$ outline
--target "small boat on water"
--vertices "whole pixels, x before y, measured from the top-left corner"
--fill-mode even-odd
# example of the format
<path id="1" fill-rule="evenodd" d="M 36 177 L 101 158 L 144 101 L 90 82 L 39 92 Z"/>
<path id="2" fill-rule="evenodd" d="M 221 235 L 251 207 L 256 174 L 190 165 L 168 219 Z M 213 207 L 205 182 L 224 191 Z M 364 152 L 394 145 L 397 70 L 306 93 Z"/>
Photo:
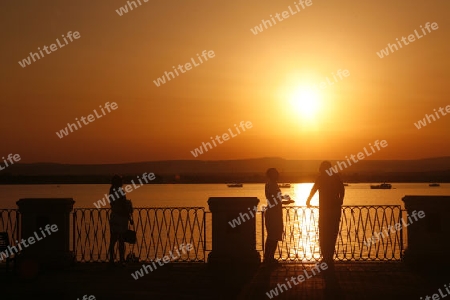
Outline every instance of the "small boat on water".
<path id="1" fill-rule="evenodd" d="M 440 184 L 438 183 L 431 183 L 430 182 L 429 187 L 440 187 Z"/>
<path id="2" fill-rule="evenodd" d="M 291 186 L 291 184 L 289 183 L 279 183 L 278 186 L 280 188 L 290 188 Z"/>
<path id="3" fill-rule="evenodd" d="M 230 183 L 226 185 L 231 188 L 234 187 L 243 187 L 243 184 L 241 183 Z"/>
<path id="4" fill-rule="evenodd" d="M 383 183 L 379 185 L 370 185 L 370 188 L 373 189 L 391 189 L 392 187 L 392 185 L 388 183 Z"/>

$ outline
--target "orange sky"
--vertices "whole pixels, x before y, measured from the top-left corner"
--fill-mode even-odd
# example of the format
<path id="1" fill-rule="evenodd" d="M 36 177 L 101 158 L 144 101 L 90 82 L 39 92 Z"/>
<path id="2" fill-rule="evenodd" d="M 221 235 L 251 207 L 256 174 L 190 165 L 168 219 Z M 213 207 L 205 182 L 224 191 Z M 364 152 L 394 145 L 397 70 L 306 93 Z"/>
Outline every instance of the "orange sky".
<path id="1" fill-rule="evenodd" d="M 435 109 L 449 105 L 450 3 L 444 0 L 432 1 L 312 1 L 312 5 L 255 36 L 249 29 L 294 5 L 294 1 L 172 1 L 149 1 L 120 17 L 116 12 L 127 1 L 117 0 L 98 2 L 81 0 L 68 3 L 26 1 L 0 4 L 0 31 L 2 39 L 0 61 L 1 115 L 0 122 L 1 156 L 19 153 L 23 162 L 94 163 L 114 163 L 174 159 L 195 159 L 190 151 L 217 135 L 222 135 L 241 121 L 251 121 L 254 127 L 197 157 L 204 160 L 276 157 L 291 159 L 343 159 L 347 155 L 356 154 L 376 140 L 387 140 L 389 146 L 367 159 L 410 159 L 450 155 L 449 115 L 418 130 L 413 124 Z M 348 70 L 351 75 L 318 92 L 320 106 L 315 114 L 307 118 L 291 102 L 291 97 L 297 89 L 320 83 L 339 69 Z M 214 50 L 215 57 L 158 87 L 152 82 L 176 65 L 188 63 L 204 50 Z M 382 59 L 376 53 L 397 39 L 412 34 L 427 22 L 438 23 L 438 29 Z M 78 31 L 81 37 L 24 68 L 17 63 L 44 45 L 49 46 L 69 31 Z M 117 103 L 118 108 L 61 139 L 55 134 L 77 118 L 86 117 L 108 101 Z"/>

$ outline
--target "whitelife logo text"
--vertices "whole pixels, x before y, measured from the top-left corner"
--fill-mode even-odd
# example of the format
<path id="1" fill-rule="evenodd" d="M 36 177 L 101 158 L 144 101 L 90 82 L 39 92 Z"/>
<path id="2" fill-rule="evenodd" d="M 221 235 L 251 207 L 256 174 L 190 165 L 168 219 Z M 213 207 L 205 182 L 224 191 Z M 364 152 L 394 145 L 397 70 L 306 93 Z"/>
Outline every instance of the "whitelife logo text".
<path id="1" fill-rule="evenodd" d="M 365 146 L 363 149 L 365 153 L 361 152 L 360 152 L 356 155 L 351 154 L 350 157 L 353 162 L 356 163 L 360 160 L 362 160 L 367 157 L 365 155 L 370 156 L 376 152 L 374 148 L 375 146 L 379 152 L 381 150 L 380 146 L 383 148 L 387 147 L 388 145 L 386 140 L 381 140 L 383 141 L 376 140 L 373 147 L 371 143 L 369 143 L 369 146 L 372 151 L 373 152 L 368 152 Z M 341 171 L 343 171 L 342 170 L 351 166 L 351 162 L 347 155 L 345 157 L 347 161 L 348 165 L 347 165 L 345 161 L 340 161 L 333 167 L 327 170 L 325 170 L 328 175 L 331 176 L 333 175 L 333 172 L 337 174 L 338 172 L 338 166 Z M 355 158 L 357 157 L 358 159 Z"/>
<path id="2" fill-rule="evenodd" d="M 440 119 L 440 117 L 435 108 L 434 111 L 435 115 L 431 114 L 430 115 L 426 114 L 425 113 L 425 118 L 422 120 L 420 120 L 416 123 L 414 123 L 417 129 L 421 129 L 423 127 L 427 126 L 427 120 L 429 125 L 430 124 L 438 119 Z M 445 111 L 444 113 L 444 108 L 440 107 L 438 110 L 441 114 L 442 116 L 446 116 L 448 112 L 449 114 L 450 112 L 450 105 L 447 105 L 445 108 L 446 113 Z"/>
<path id="3" fill-rule="evenodd" d="M 0 171 L 5 169 L 9 166 L 21 160 L 21 158 L 19 154 L 14 154 L 14 156 L 11 152 L 7 157 L 7 159 L 6 159 L 3 157 L 2 157 L 5 167 L 2 167 L 1 161 L 0 164 Z M 10 162 L 8 165 L 8 161 Z"/>
<path id="4" fill-rule="evenodd" d="M 38 61 L 39 60 L 44 57 L 44 55 L 43 50 L 44 50 L 46 54 L 50 54 L 65 46 L 69 43 L 64 35 L 62 35 L 65 44 L 61 44 L 58 37 L 56 40 L 57 44 L 52 44 L 48 48 L 45 44 L 42 50 L 39 46 L 38 49 L 38 53 L 36 53 L 30 52 L 30 55 L 26 58 L 21 61 L 18 62 L 21 67 L 25 69 L 26 66 L 31 64 L 31 59 L 35 62 L 37 57 Z M 79 32 L 77 31 L 76 31 L 72 33 L 70 30 L 67 34 L 67 38 L 73 43 L 73 39 L 78 39 L 81 37 Z M 56 46 L 58 45 L 59 47 Z"/>
<path id="5" fill-rule="evenodd" d="M 185 254 L 193 249 L 194 249 L 193 245 L 189 243 L 185 245 L 184 246 L 184 243 L 179 246 L 179 249 L 175 248 L 174 249 L 177 253 L 178 256 L 174 256 L 172 251 L 169 251 L 169 255 L 164 256 L 162 259 L 158 258 L 153 262 L 152 263 L 147 265 L 143 264 L 141 269 L 138 270 L 131 274 L 132 278 L 136 280 L 137 280 L 142 277 L 144 277 L 145 274 L 149 274 L 148 269 L 151 273 L 152 272 L 157 269 L 155 262 L 161 267 L 165 264 L 169 263 L 178 259 L 181 257 L 180 250 Z"/>
<path id="6" fill-rule="evenodd" d="M 409 215 L 407 217 L 409 222 L 405 222 L 403 218 L 401 219 L 402 224 L 398 223 L 394 224 L 393 226 L 389 225 L 386 229 L 381 232 L 377 232 L 370 238 L 363 242 L 367 247 L 380 241 L 380 236 L 383 238 L 389 236 L 389 232 L 394 233 L 401 230 L 402 229 L 402 225 L 403 224 L 403 228 L 407 227 L 413 223 L 413 221 Z M 416 212 L 416 210 L 414 210 L 411 214 L 415 221 L 419 221 L 418 220 L 417 216 L 421 219 L 425 217 L 425 212 L 423 211 Z M 386 236 L 383 234 L 386 233 Z"/>
<path id="7" fill-rule="evenodd" d="M 289 12 L 288 10 L 284 11 L 280 14 L 281 13 L 276 13 L 275 15 L 276 19 L 280 22 L 302 11 L 313 4 L 312 0 L 308 0 L 304 1 L 303 0 L 299 0 L 297 5 L 297 2 L 294 2 L 295 8 L 297 8 L 293 10 L 291 6 L 288 6 Z M 274 15 L 270 15 L 272 22 L 269 20 L 265 20 L 263 19 L 261 24 L 250 29 L 251 32 L 255 35 L 259 34 L 257 33 L 262 33 L 264 29 L 268 29 L 267 25 L 271 26 L 278 24 L 273 16 Z M 299 4 L 302 8 L 301 10 L 299 6 Z M 273 25 L 272 24 L 273 21 Z"/>
<path id="8" fill-rule="evenodd" d="M 395 43 L 393 44 L 388 43 L 387 47 L 379 52 L 375 53 L 381 58 L 385 58 L 383 57 L 390 55 L 389 51 L 390 49 L 392 54 L 395 51 L 393 50 L 398 51 L 399 49 Z M 415 34 L 411 34 L 406 38 L 407 37 L 402 36 L 401 40 L 405 46 L 408 45 L 416 40 L 416 36 L 418 40 L 424 36 L 419 34 L 417 31 L 418 30 L 414 30 Z M 437 23 L 435 22 L 434 21 L 431 25 L 428 21 L 425 25 L 426 30 L 427 28 L 428 33 L 432 33 L 431 32 L 430 28 L 434 30 L 436 30 L 439 28 Z M 400 42 L 398 38 L 396 38 L 397 43 L 401 49 L 403 47 L 401 42 Z M 422 26 L 421 24 L 420 27 L 422 29 L 422 33 L 427 36 L 427 33 Z M 409 43 L 405 40 L 408 39 Z"/>
<path id="9" fill-rule="evenodd" d="M 317 275 L 322 271 L 324 271 L 328 269 L 328 265 L 324 262 L 320 263 L 318 263 L 313 267 L 310 269 L 311 274 L 308 273 L 307 270 L 303 270 L 304 275 L 301 274 L 295 277 L 293 275 L 290 279 L 286 278 L 285 279 L 286 283 L 278 283 L 276 287 L 268 292 L 266 292 L 267 298 L 271 299 L 277 296 L 285 291 L 287 291 L 292 288 L 291 282 L 295 285 L 297 285 Z"/>
<path id="10" fill-rule="evenodd" d="M 137 1 L 139 4 L 140 7 L 142 5 L 141 0 L 136 0 L 136 1 L 127 1 L 127 5 L 125 5 L 116 10 L 117 14 L 120 16 L 124 15 L 124 14 L 128 13 L 128 8 L 129 6 L 130 10 L 131 12 L 133 9 L 132 3 L 136 9 L 137 8 L 138 8 L 138 4 L 137 6 L 136 2 Z M 142 0 L 144 3 L 149 2 L 149 0 Z M 128 7 L 127 6 L 128 4 Z"/>
<path id="11" fill-rule="evenodd" d="M 197 52 L 197 57 L 200 63 L 198 65 L 193 57 L 191 60 L 192 64 L 189 62 L 185 63 L 184 65 L 179 64 L 177 67 L 173 66 L 173 69 L 178 78 L 180 75 L 177 70 L 178 69 L 182 74 L 192 69 L 192 65 L 196 67 L 203 63 L 203 61 L 199 54 Z M 164 76 L 160 77 L 153 81 L 156 86 L 160 88 L 161 85 L 166 83 L 166 77 L 168 81 L 169 81 L 176 78 L 175 77 L 174 73 L 170 71 L 168 73 L 167 71 L 162 75 Z M 204 50 L 201 55 L 205 61 L 208 61 L 208 57 L 210 58 L 214 58 L 215 54 L 213 50 L 209 50 L 206 54 L 206 50 Z M 184 66 L 185 69 L 183 69 L 183 65 Z"/>
<path id="12" fill-rule="evenodd" d="M 224 141 L 228 141 L 231 134 L 231 139 L 235 137 L 239 134 L 241 133 L 239 129 L 235 123 L 234 125 L 237 132 L 236 136 L 229 127 L 228 131 L 230 134 L 229 136 L 227 132 L 222 134 L 221 136 L 217 135 L 216 136 L 215 138 L 211 137 L 210 138 L 215 147 L 217 147 L 215 140 L 220 144 L 223 144 Z M 203 142 L 200 146 L 199 148 L 195 148 L 194 151 L 190 151 L 193 156 L 196 157 L 201 154 L 203 154 L 203 148 L 207 153 L 208 149 L 207 145 L 212 150 L 213 148 L 210 143 L 211 142 Z M 252 128 L 252 122 L 248 121 L 244 123 L 244 121 L 241 121 L 239 125 L 244 132 L 245 132 L 246 127 L 248 129 Z M 221 138 L 222 136 L 223 140 L 222 142 Z"/>
<path id="13" fill-rule="evenodd" d="M 110 195 L 104 193 L 104 197 L 96 202 L 94 202 L 94 206 L 98 209 L 102 207 L 106 206 L 107 202 L 110 203 L 122 197 L 123 197 L 127 196 L 126 195 L 121 187 L 115 193 Z M 131 185 L 126 185 L 125 188 L 126 193 L 130 193 L 132 192 L 134 186 L 134 190 L 135 190 L 144 185 L 144 184 L 141 180 L 140 176 L 137 176 L 138 180 L 141 184 L 139 186 L 135 185 L 134 181 L 132 179 L 131 182 L 133 185 L 133 187 Z M 149 180 L 153 180 L 156 178 L 154 173 L 145 173 L 142 175 L 142 179 L 148 184 L 149 183 L 148 178 Z M 121 196 L 117 193 L 120 192 Z"/>
<path id="14" fill-rule="evenodd" d="M 51 225 L 47 224 L 43 230 L 40 226 L 40 236 L 38 232 L 34 232 L 34 237 L 32 236 L 28 237 L 26 240 L 22 238 L 20 242 L 16 240 L 16 246 L 8 246 L 7 249 L 2 252 L 0 252 L 0 261 L 7 258 L 12 255 L 18 253 L 23 250 L 22 247 L 27 248 L 31 245 L 38 241 L 39 241 L 54 233 L 58 231 L 58 227 L 55 223 Z M 44 231 L 44 229 L 47 233 L 47 236 Z"/>
<path id="15" fill-rule="evenodd" d="M 79 121 L 78 118 L 74 118 L 77 123 L 79 127 L 74 123 L 67 123 L 67 127 L 66 127 L 58 132 L 56 132 L 56 135 L 61 139 L 69 134 L 69 130 L 70 130 L 70 134 L 74 130 L 72 129 L 77 130 L 82 127 L 80 120 L 82 121 L 84 125 L 88 125 L 90 121 L 91 123 L 100 118 L 106 115 L 106 114 L 102 106 L 100 105 L 101 112 L 104 114 L 100 115 L 98 114 L 96 109 L 93 110 L 94 114 L 91 114 L 86 117 L 82 116 Z M 107 101 L 104 108 L 110 113 L 112 108 L 112 110 L 116 110 L 118 107 L 117 103 L 113 101 L 110 105 Z M 94 116 L 95 113 L 95 118 Z"/>

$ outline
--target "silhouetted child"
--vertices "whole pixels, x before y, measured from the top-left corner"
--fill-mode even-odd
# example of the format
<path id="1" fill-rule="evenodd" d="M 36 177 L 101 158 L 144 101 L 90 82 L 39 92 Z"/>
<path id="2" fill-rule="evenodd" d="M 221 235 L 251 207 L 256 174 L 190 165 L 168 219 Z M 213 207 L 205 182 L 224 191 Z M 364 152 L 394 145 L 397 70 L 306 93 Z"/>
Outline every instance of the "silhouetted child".
<path id="1" fill-rule="evenodd" d="M 282 240 L 283 228 L 283 223 L 282 204 L 289 204 L 295 202 L 291 200 L 282 201 L 283 197 L 277 182 L 279 175 L 278 171 L 274 168 L 271 168 L 267 170 L 266 174 L 268 181 L 265 186 L 265 194 L 268 206 L 265 212 L 265 224 L 267 232 L 267 236 L 265 246 L 264 263 L 276 263 L 274 256 L 278 242 Z"/>
<path id="2" fill-rule="evenodd" d="M 319 241 L 321 252 L 323 257 L 323 261 L 327 264 L 330 271 L 334 271 L 334 262 L 333 258 L 334 254 L 336 239 L 338 234 L 342 207 L 345 191 L 344 185 L 338 173 L 331 172 L 331 176 L 327 174 L 326 170 L 331 170 L 331 163 L 328 161 L 323 161 L 320 166 L 319 169 L 320 174 L 316 180 L 308 198 L 306 202 L 306 206 L 310 207 L 310 201 L 318 189 L 319 193 Z"/>

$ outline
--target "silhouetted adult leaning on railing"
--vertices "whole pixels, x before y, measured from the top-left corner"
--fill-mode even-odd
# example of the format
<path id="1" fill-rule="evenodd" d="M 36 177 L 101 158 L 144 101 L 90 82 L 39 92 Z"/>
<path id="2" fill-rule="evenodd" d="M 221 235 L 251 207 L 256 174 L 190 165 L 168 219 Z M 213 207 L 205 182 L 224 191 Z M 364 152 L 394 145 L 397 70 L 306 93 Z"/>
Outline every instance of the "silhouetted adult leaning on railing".
<path id="1" fill-rule="evenodd" d="M 306 202 L 306 206 L 310 207 L 310 202 L 316 191 L 319 191 L 319 242 L 323 260 L 328 266 L 328 275 L 334 276 L 334 262 L 333 258 L 334 254 L 336 239 L 338 234 L 343 201 L 345 193 L 344 185 L 338 173 L 332 173 L 331 176 L 325 172 L 331 168 L 331 163 L 328 161 L 323 161 L 320 166 L 319 169 L 320 174 L 316 180 L 308 198 Z"/>

